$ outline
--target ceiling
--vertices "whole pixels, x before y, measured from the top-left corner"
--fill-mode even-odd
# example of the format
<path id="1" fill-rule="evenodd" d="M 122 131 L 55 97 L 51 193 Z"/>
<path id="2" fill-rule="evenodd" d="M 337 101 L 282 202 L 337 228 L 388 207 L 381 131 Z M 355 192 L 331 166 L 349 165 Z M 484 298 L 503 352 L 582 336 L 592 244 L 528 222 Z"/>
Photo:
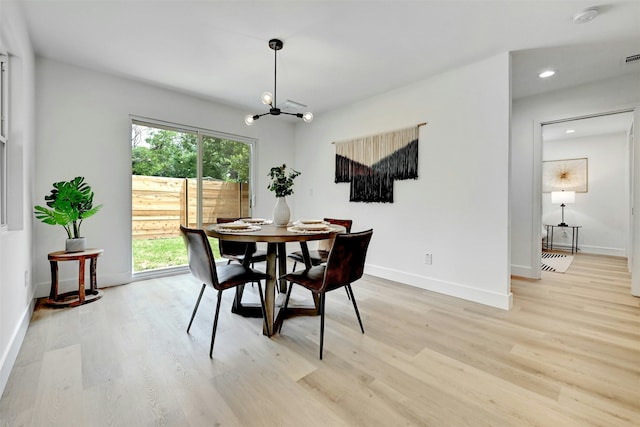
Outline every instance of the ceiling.
<path id="1" fill-rule="evenodd" d="M 30 35 L 37 55 L 84 67 L 135 79 L 241 108 L 249 113 L 267 112 L 259 97 L 262 92 L 273 89 L 274 57 L 267 40 L 276 37 L 284 40 L 284 48 L 278 52 L 278 105 L 288 99 L 307 105 L 316 115 L 507 51 L 513 51 L 512 95 L 517 98 L 629 73 L 640 73 L 640 61 L 632 65 L 623 65 L 621 58 L 640 53 L 640 2 L 610 0 L 605 7 L 589 1 L 308 1 L 181 1 L 158 0 L 100 1 L 16 0 L 23 6 Z M 596 5 L 601 13 L 593 21 L 578 25 L 572 22 L 573 14 Z M 540 80 L 536 75 L 549 66 L 558 72 L 552 79 Z"/>

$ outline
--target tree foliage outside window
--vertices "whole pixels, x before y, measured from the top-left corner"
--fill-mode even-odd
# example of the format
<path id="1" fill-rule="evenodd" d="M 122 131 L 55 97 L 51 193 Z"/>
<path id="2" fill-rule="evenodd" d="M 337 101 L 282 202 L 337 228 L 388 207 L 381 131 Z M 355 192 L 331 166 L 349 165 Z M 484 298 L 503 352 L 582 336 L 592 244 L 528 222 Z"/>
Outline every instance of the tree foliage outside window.
<path id="1" fill-rule="evenodd" d="M 195 134 L 134 125 L 132 151 L 132 175 L 157 176 L 183 178 L 196 177 L 197 143 L 197 135 Z M 250 145 L 230 140 L 204 135 L 203 140 L 203 178 L 237 182 L 249 182 L 249 169 Z"/>

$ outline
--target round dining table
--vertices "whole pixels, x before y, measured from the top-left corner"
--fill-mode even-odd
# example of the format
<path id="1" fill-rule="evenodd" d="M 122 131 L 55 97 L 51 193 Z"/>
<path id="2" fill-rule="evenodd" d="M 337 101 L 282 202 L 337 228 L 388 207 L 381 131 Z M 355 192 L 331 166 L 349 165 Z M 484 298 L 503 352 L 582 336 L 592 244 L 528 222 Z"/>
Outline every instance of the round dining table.
<path id="1" fill-rule="evenodd" d="M 267 242 L 266 273 L 269 277 L 266 282 L 265 291 L 265 313 L 263 325 L 263 335 L 272 336 L 278 328 L 284 314 L 281 309 L 276 314 L 276 286 L 278 278 L 286 274 L 286 243 L 299 241 L 305 262 L 305 268 L 311 268 L 307 242 L 316 240 L 331 239 L 337 234 L 346 232 L 345 227 L 332 224 L 328 224 L 326 229 L 321 231 L 311 230 L 297 231 L 293 224 L 282 226 L 271 224 L 256 225 L 246 229 L 224 229 L 224 224 L 212 224 L 204 228 L 206 234 L 211 237 L 227 241 L 254 243 Z M 242 303 L 242 294 L 245 286 L 237 286 L 232 308 L 232 312 L 247 316 L 262 317 L 262 311 L 259 305 Z M 279 282 L 279 292 L 285 294 L 288 283 L 282 278 Z M 250 266 L 251 254 L 246 254 L 244 258 L 246 266 Z M 318 298 L 314 296 L 314 306 L 313 310 L 317 315 L 318 305 Z M 288 309 L 287 312 L 308 312 L 309 309 Z M 248 248 L 253 246 L 248 244 Z"/>

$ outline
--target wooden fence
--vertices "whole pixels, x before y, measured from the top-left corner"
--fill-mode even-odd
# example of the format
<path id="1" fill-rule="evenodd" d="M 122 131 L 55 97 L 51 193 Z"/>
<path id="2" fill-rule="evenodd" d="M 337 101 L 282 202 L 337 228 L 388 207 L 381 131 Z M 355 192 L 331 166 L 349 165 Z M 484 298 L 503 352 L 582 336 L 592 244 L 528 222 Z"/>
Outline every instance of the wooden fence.
<path id="1" fill-rule="evenodd" d="M 156 177 L 132 175 L 132 235 L 134 239 L 147 239 L 176 237 L 180 235 L 179 228 L 180 224 L 188 225 L 194 228 L 197 224 L 197 179 Z M 238 183 L 203 180 L 203 226 L 215 223 L 217 217 L 237 217 L 249 215 L 249 185 L 245 183 Z"/>

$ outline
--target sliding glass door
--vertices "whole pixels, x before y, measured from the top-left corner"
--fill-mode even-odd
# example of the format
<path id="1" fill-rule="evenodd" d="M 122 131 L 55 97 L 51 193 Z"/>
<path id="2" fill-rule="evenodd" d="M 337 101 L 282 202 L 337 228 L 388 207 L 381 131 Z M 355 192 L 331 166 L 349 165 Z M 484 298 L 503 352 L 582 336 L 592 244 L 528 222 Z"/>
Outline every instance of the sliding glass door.
<path id="1" fill-rule="evenodd" d="M 133 272 L 138 273 L 169 268 L 186 264 L 186 252 L 179 231 L 179 225 L 202 227 L 215 223 L 217 217 L 238 217 L 250 215 L 252 156 L 253 141 L 201 129 L 191 128 L 145 120 L 132 119 L 132 246 Z M 212 247 L 217 249 L 217 244 L 213 242 Z"/>

